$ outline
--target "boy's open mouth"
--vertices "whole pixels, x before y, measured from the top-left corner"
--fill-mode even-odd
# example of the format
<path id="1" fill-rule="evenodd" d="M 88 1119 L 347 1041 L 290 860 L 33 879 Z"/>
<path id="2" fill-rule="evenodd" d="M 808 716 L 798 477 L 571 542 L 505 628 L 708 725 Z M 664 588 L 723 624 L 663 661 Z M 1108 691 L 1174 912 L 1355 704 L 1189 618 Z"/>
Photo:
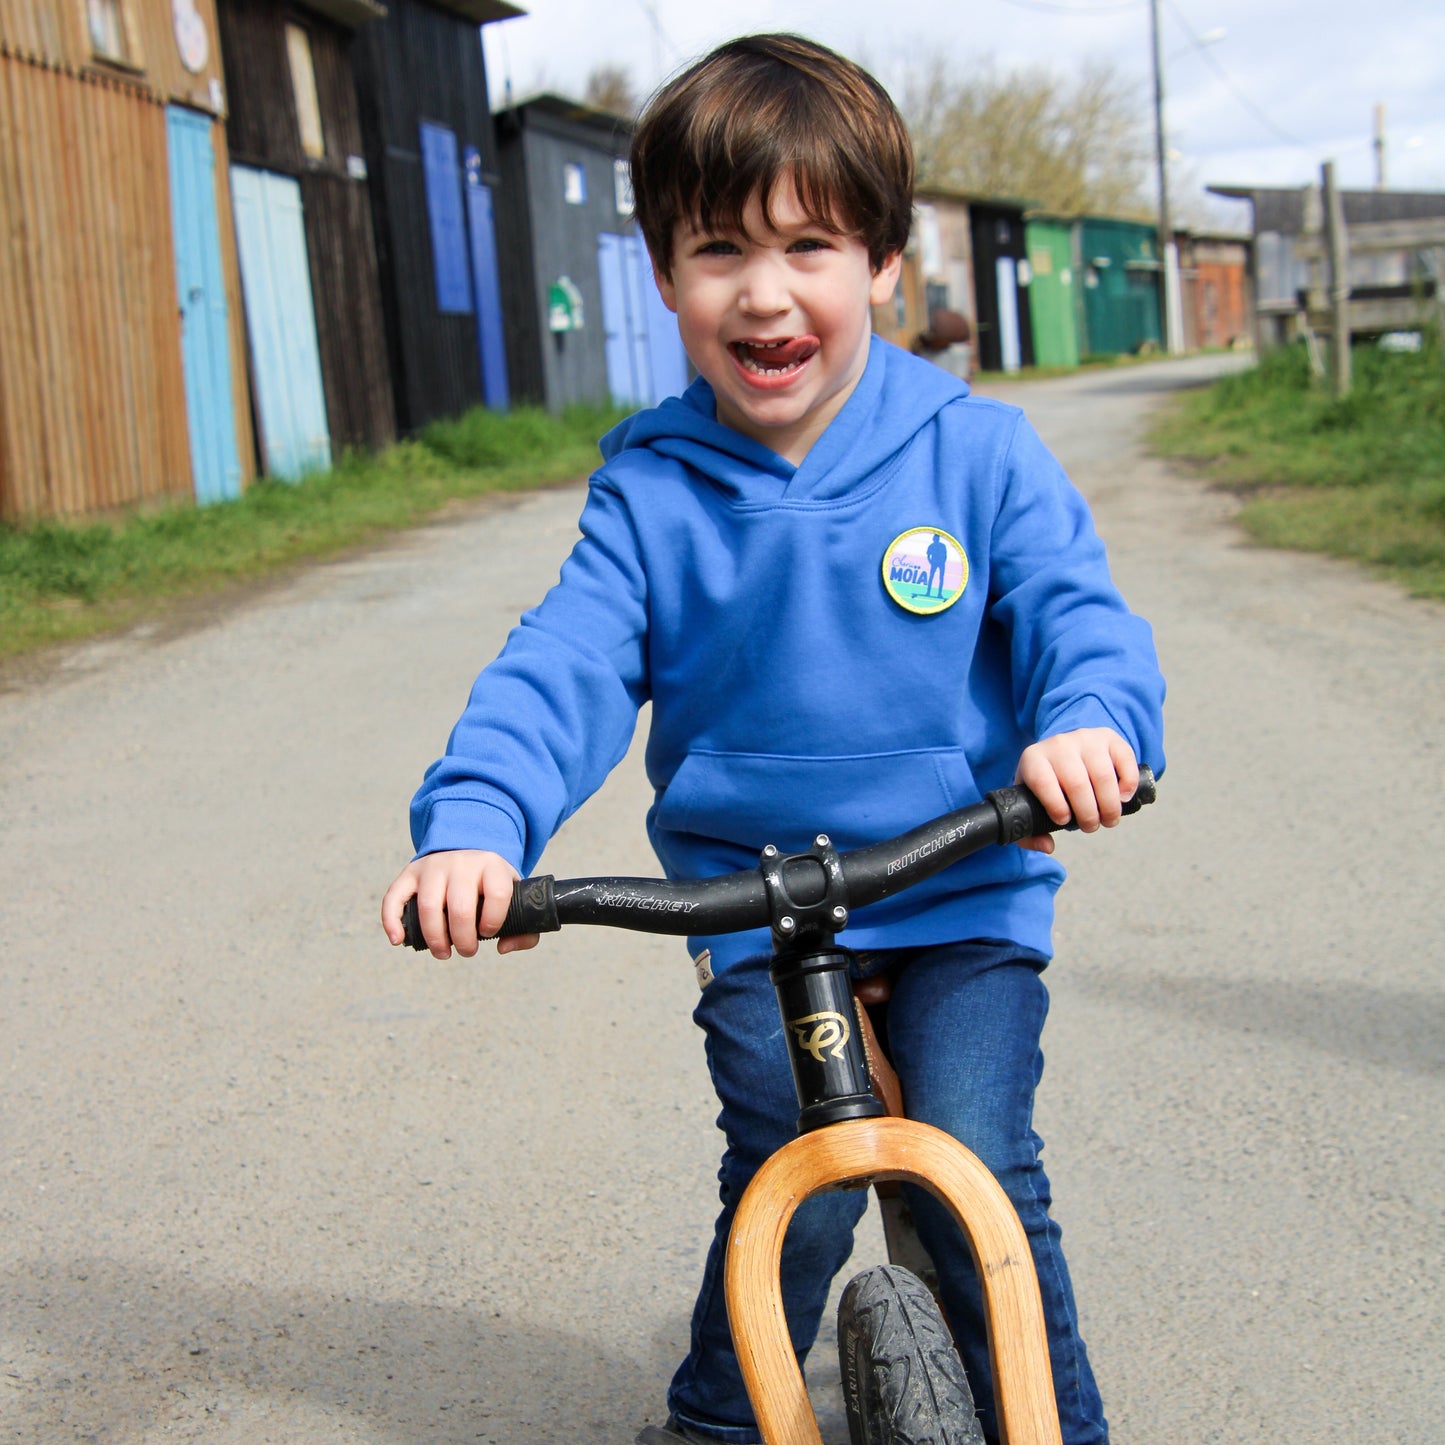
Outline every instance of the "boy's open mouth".
<path id="1" fill-rule="evenodd" d="M 762 377 L 779 378 L 799 368 L 821 349 L 817 337 L 805 335 L 782 340 L 769 342 L 738 341 L 731 344 L 731 350 L 745 371 Z"/>

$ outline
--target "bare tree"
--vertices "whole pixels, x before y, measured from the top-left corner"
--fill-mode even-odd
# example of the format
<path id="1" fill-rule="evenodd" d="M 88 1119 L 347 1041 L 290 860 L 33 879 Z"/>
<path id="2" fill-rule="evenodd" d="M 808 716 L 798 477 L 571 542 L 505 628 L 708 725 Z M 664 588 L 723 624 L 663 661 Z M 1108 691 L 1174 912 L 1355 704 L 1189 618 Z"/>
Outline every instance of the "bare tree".
<path id="1" fill-rule="evenodd" d="M 989 60 L 961 74 L 939 57 L 922 67 L 911 67 L 902 80 L 900 104 L 916 144 L 920 183 L 1021 200 L 1057 213 L 1151 214 L 1147 185 L 1149 146 L 1144 107 L 1133 86 L 1108 62 L 1086 61 L 1072 78 L 1038 67 L 1004 73 Z"/>
<path id="2" fill-rule="evenodd" d="M 631 118 L 636 116 L 640 109 L 640 103 L 633 86 L 631 73 L 625 66 L 606 63 L 594 67 L 587 77 L 583 99 L 587 104 L 616 115 Z"/>

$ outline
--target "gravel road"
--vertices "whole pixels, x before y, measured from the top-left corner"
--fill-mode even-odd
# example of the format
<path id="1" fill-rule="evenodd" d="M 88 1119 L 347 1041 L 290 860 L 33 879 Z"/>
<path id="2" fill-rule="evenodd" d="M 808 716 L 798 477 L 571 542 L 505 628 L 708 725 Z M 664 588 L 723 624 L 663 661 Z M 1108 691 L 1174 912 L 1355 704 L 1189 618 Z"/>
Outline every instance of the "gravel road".
<path id="1" fill-rule="evenodd" d="M 512 960 L 439 963 L 388 949 L 375 918 L 380 891 L 407 855 L 404 803 L 513 619 L 549 582 L 574 537 L 576 487 L 463 508 L 389 544 L 153 626 L 0 673 L 0 1439 L 28 1442 L 619 1445 L 663 1409 L 714 1207 L 715 1111 L 690 1013 L 696 986 L 678 943 L 579 931 Z M 1039 1123 L 1116 1445 L 1438 1443 L 1445 1384 L 1445 1127 L 1445 876 L 1439 822 L 1445 772 L 1445 612 L 1331 560 L 1267 552 L 1241 540 L 1228 499 L 1144 456 L 1139 430 L 1161 396 L 1234 362 L 1203 358 L 991 390 L 1023 403 L 1092 501 L 1125 594 L 1154 623 L 1168 678 L 1169 769 L 1158 807 L 1106 837 L 1068 840 Z M 642 829 L 645 787 L 636 751 L 550 848 L 543 867 L 557 874 L 654 871 Z M 842 1441 L 834 1372 L 819 1352 L 815 1385 L 830 1441 Z M 876 1227 L 865 1221 L 856 1258 L 877 1256 Z"/>

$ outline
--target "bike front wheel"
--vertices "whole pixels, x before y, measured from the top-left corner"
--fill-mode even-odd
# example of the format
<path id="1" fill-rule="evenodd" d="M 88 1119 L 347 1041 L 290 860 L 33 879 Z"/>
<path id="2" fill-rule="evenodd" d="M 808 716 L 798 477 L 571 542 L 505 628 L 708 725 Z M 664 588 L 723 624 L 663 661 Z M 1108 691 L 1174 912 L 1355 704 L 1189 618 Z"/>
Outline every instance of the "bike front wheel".
<path id="1" fill-rule="evenodd" d="M 969 1386 L 947 1327 L 930 1292 L 915 1275 L 894 1265 L 881 1265 L 863 1272 L 849 1283 L 839 1304 L 838 1323 L 840 1365 L 852 1445 L 985 1445 Z"/>

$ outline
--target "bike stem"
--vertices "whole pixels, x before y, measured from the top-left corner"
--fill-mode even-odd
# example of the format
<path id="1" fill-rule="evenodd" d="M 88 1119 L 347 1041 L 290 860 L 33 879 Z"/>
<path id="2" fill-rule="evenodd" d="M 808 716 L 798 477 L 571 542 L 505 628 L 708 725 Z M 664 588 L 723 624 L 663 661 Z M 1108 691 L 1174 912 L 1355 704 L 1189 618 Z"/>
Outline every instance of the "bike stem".
<path id="1" fill-rule="evenodd" d="M 835 944 L 834 932 L 848 921 L 847 891 L 838 854 L 827 835 L 819 834 L 809 852 L 783 857 L 772 844 L 762 852 L 761 869 L 769 906 L 774 951 L 770 973 L 779 1004 L 800 1111 L 796 1125 L 800 1134 L 845 1120 L 883 1116 L 888 1111 L 873 1093 L 870 1069 L 858 1029 L 857 1008 L 849 975 L 852 952 Z M 794 888 L 805 878 L 811 883 L 805 892 L 815 896 L 821 874 L 822 896 L 812 903 L 799 903 Z"/>

